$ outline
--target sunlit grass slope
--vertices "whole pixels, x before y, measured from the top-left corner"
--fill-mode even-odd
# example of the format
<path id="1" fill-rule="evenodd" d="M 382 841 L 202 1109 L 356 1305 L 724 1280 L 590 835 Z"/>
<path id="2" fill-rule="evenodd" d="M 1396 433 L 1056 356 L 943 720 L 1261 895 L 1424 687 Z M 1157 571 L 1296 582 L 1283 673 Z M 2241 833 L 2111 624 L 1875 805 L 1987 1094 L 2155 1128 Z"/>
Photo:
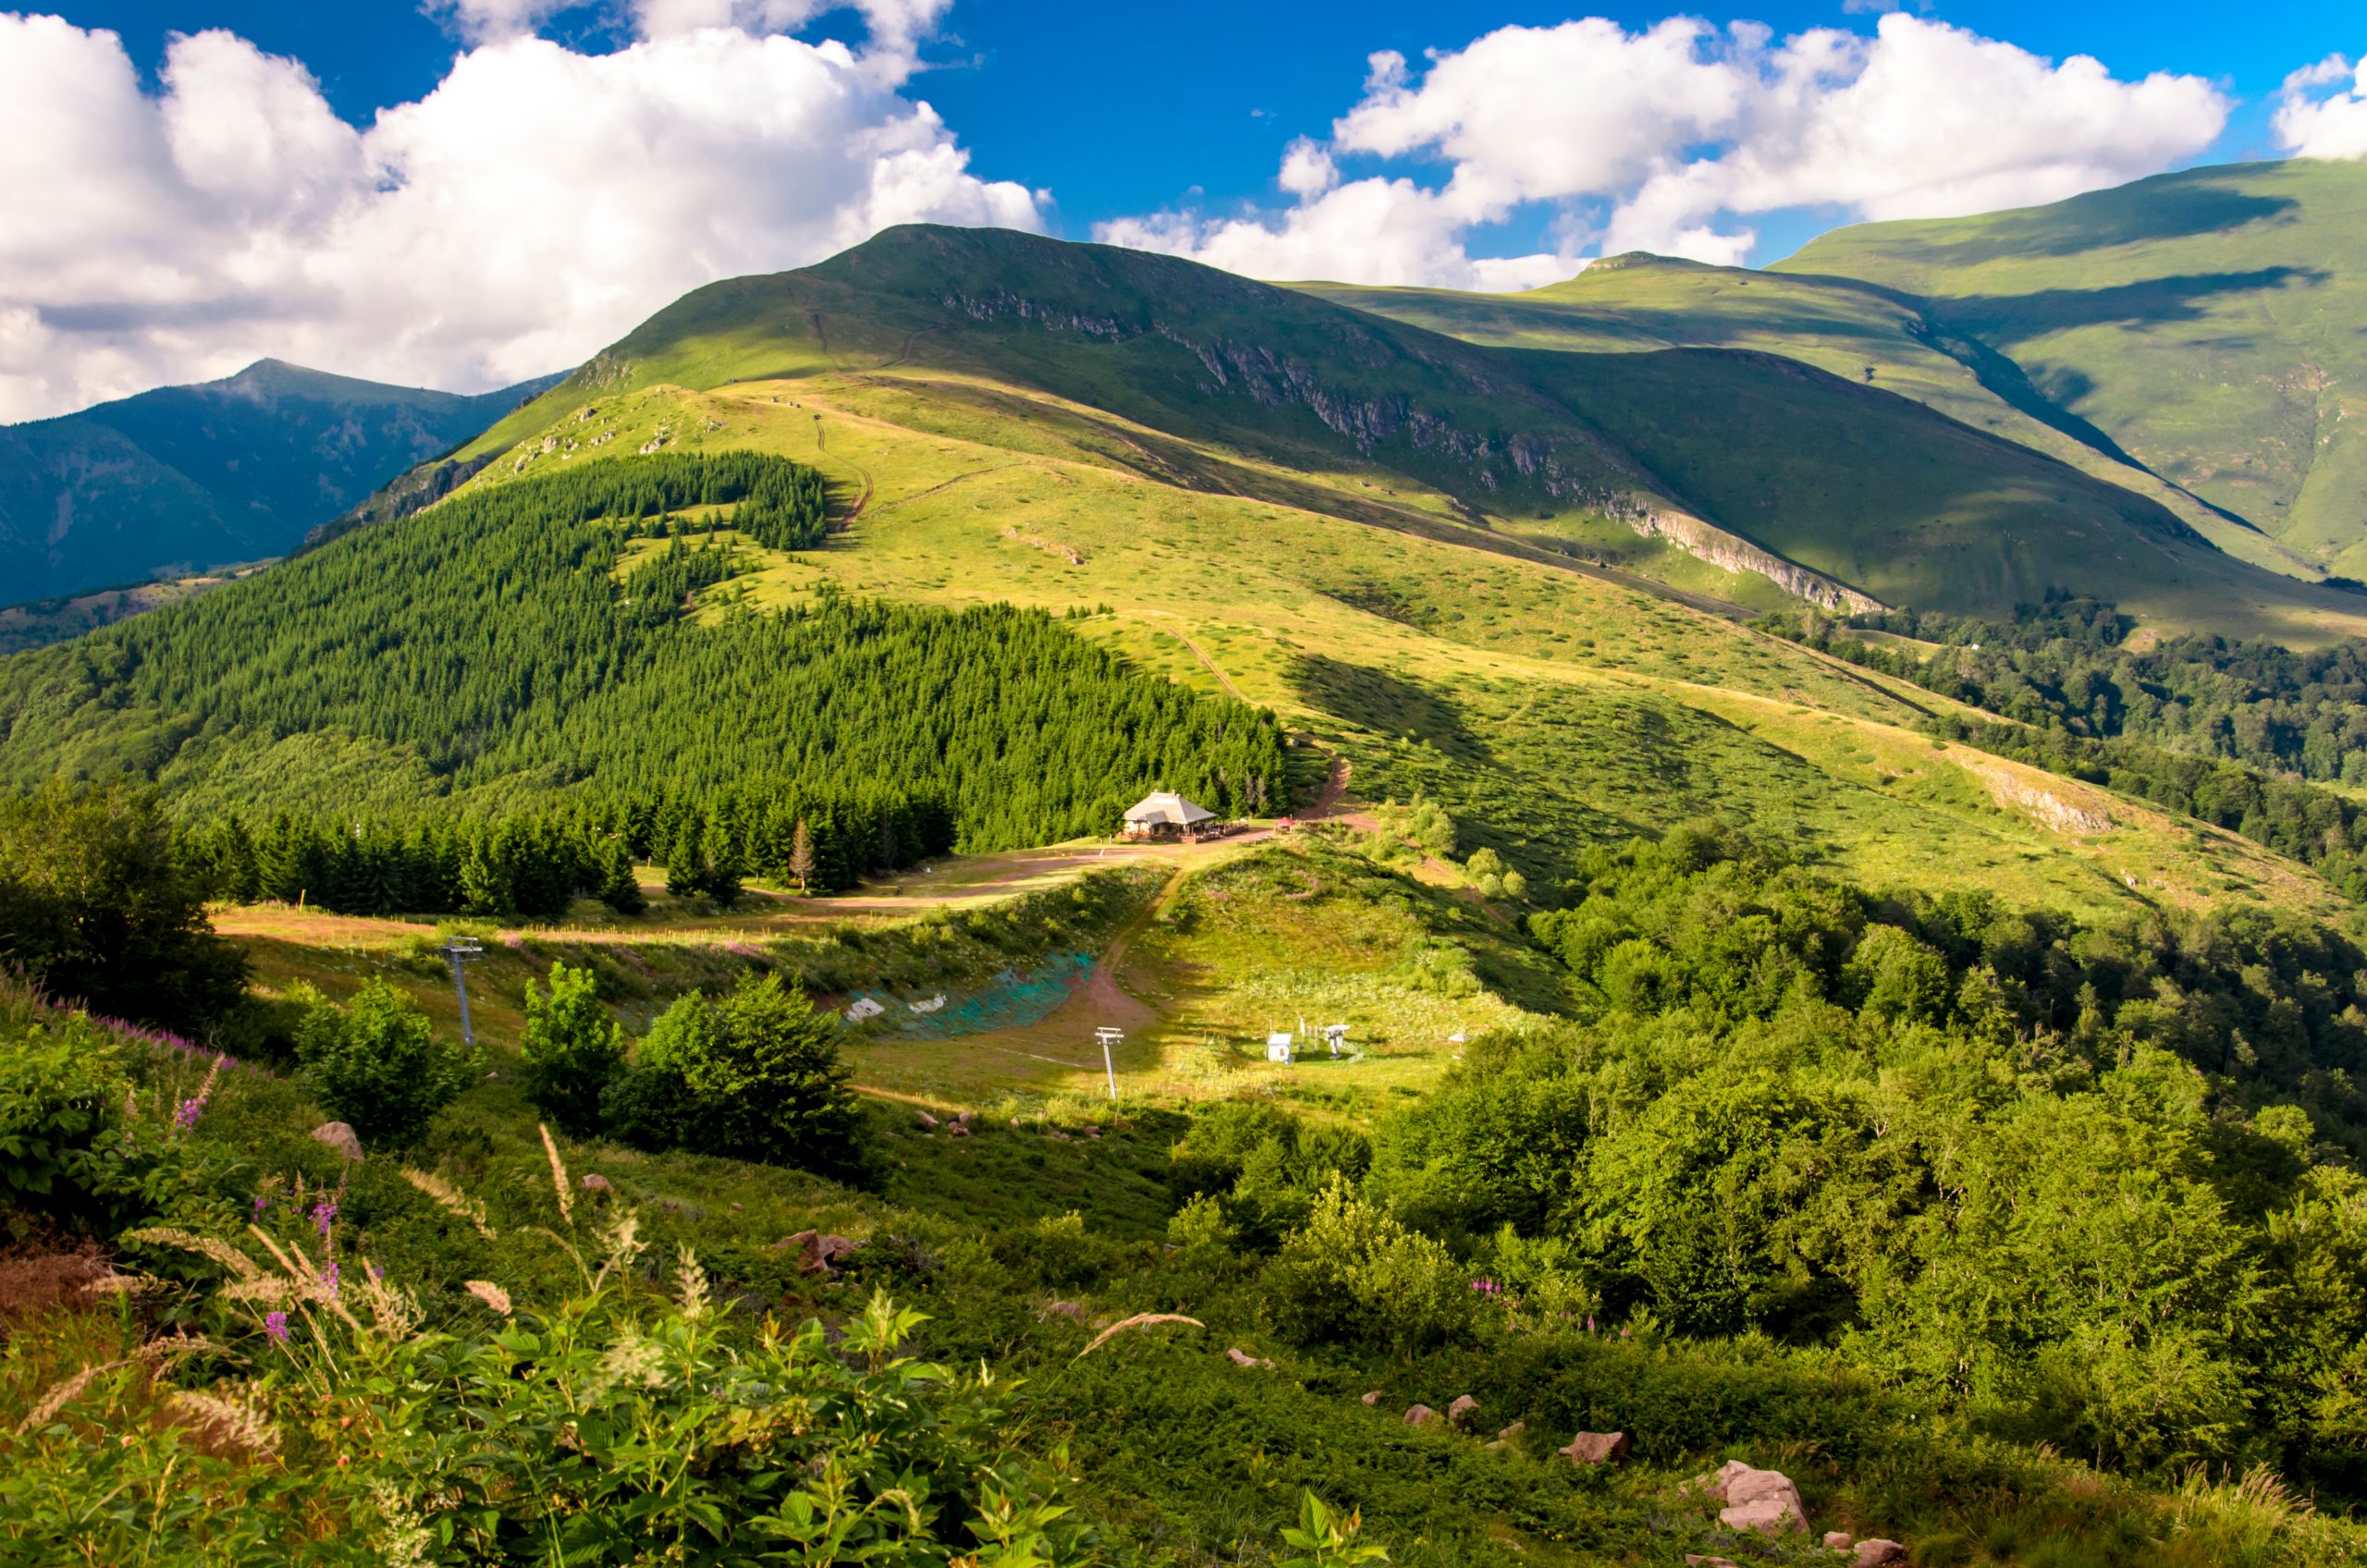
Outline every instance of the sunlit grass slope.
<path id="1" fill-rule="evenodd" d="M 817 465 L 832 481 L 845 517 L 825 550 L 765 556 L 736 591 L 754 605 L 796 602 L 826 580 L 854 592 L 950 606 L 993 600 L 1090 613 L 1073 624 L 1155 672 L 1266 704 L 1353 765 L 1354 793 L 1375 801 L 1425 790 L 1454 809 L 1468 848 L 1490 843 L 1536 878 L 1565 875 L 1576 849 L 1708 814 L 1750 822 L 1879 886 L 1942 876 L 2030 902 L 2089 909 L 2257 899 L 2331 909 L 2327 888 L 2242 840 L 1915 733 L 1938 701 L 1760 634 L 1671 594 L 1451 520 L 1439 494 L 1380 473 L 1298 474 L 1047 395 L 905 361 L 691 389 L 658 384 L 542 410 L 546 428 L 476 482 L 491 484 L 665 440 L 682 449 L 756 447 Z M 1194 486 L 1176 475 L 1222 475 L 1233 495 Z"/>
<path id="2" fill-rule="evenodd" d="M 933 382 L 923 421 L 1030 447 L 1014 392 L 1055 398 L 1071 410 L 1069 438 L 1148 479 L 1357 519 L 1466 528 L 1616 559 L 1694 591 L 1763 604 L 1791 562 L 1887 602 L 2000 613 L 2045 591 L 2114 582 L 2122 603 L 2167 623 L 2316 638 L 2329 626 L 2367 630 L 2360 604 L 2248 568 L 2211 548 L 2160 505 L 1870 386 L 1767 354 L 1691 350 L 1612 355 L 1486 348 L 1168 258 L 993 231 L 899 228 L 814 269 L 710 286 L 659 313 L 555 392 L 487 435 L 483 449 L 570 439 L 557 425 L 598 398 L 669 384 L 702 388 L 834 374 L 894 386 Z M 1637 524 L 1674 517 L 1772 553 L 1756 564 L 1716 544 L 1680 558 L 1666 544 L 1638 552 Z"/>
<path id="3" fill-rule="evenodd" d="M 2040 208 L 1957 219 L 1878 224 L 1834 230 L 1778 266 L 1779 273 L 1856 278 L 1917 297 L 1932 319 L 2012 358 L 2056 405 L 2100 428 L 2139 461 L 2341 573 L 2367 577 L 2367 435 L 2361 382 L 2367 367 L 2367 162 L 2297 161 L 2185 170 Z"/>

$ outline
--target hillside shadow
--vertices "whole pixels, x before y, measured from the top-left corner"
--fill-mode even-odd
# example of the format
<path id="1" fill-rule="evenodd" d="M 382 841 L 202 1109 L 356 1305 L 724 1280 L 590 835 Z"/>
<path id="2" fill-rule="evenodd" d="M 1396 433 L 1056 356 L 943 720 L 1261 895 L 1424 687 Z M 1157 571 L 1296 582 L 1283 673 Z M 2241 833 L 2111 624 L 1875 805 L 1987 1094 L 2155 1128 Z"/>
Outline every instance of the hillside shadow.
<path id="1" fill-rule="evenodd" d="M 1296 693 L 1311 706 L 1380 734 L 1410 737 L 1460 761 L 1491 763 L 1488 746 L 1467 727 L 1459 707 L 1420 685 L 1380 670 L 1318 655 L 1305 655 L 1293 661 L 1288 676 Z"/>
<path id="2" fill-rule="evenodd" d="M 1932 300 L 1929 306 L 1950 325 L 1998 344 L 2017 343 L 2060 331 L 2105 325 L 2142 327 L 2201 320 L 2204 303 L 2223 297 L 2296 287 L 2318 287 L 2330 281 L 2331 275 L 2322 269 L 2279 265 L 2248 272 L 2180 276 L 2095 289 L 2049 289 L 2014 295 L 1976 295 Z"/>
<path id="3" fill-rule="evenodd" d="M 1943 243 L 1894 243 L 1888 248 L 1903 259 L 1944 266 L 1968 266 L 1997 259 L 2069 255 L 2135 243 L 2222 233 L 2259 224 L 2292 221 L 2300 203 L 2293 197 L 2263 195 L 2237 189 L 2213 175 L 2188 174 L 2078 197 L 2054 206 L 1989 219 L 1979 235 Z"/>

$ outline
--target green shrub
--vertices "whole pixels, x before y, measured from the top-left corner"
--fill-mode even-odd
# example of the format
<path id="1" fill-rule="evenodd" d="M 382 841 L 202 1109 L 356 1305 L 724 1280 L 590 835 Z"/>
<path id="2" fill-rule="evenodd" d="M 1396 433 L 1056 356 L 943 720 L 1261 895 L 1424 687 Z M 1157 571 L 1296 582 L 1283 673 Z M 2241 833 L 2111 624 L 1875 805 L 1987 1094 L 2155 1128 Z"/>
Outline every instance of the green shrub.
<path id="1" fill-rule="evenodd" d="M 1264 1279 L 1277 1329 L 1304 1344 L 1345 1342 L 1409 1353 L 1458 1337 L 1470 1325 L 1472 1294 L 1468 1276 L 1441 1243 L 1405 1227 L 1385 1208 L 1358 1199 L 1345 1180 L 1335 1177 L 1318 1200 L 1305 1228 L 1290 1235 Z"/>
<path id="2" fill-rule="evenodd" d="M 530 979 L 526 987 L 525 1023 L 521 1042 L 525 1091 L 529 1098 L 570 1133 L 583 1137 L 599 1130 L 601 1097 L 626 1059 L 624 1033 L 599 1000 L 595 973 L 554 961 L 547 992 Z"/>
<path id="3" fill-rule="evenodd" d="M 237 1003 L 245 989 L 248 965 L 239 948 L 213 935 L 201 891 L 176 857 L 171 834 L 153 793 L 118 784 L 76 791 L 54 782 L 35 794 L 0 802 L 0 971 L 15 970 L 54 996 L 69 998 L 102 1013 L 187 1031 L 215 1019 Z"/>
<path id="4" fill-rule="evenodd" d="M 436 1035 L 427 1016 L 409 996 L 384 980 L 366 985 L 345 1007 L 316 998 L 297 1028 L 295 1046 L 300 1084 L 336 1117 L 350 1124 L 362 1139 L 400 1144 L 415 1140 L 473 1077 L 474 1058 Z"/>
<path id="5" fill-rule="evenodd" d="M 613 1083 L 602 1109 L 616 1134 L 645 1149 L 684 1148 L 702 1153 L 798 1167 L 841 1180 L 867 1180 L 874 1161 L 864 1133 L 864 1119 L 838 1054 L 833 1016 L 816 1013 L 801 986 L 784 986 L 777 975 L 742 974 L 730 993 L 717 1000 L 695 990 L 668 1008 L 640 1044 L 630 1070 Z"/>

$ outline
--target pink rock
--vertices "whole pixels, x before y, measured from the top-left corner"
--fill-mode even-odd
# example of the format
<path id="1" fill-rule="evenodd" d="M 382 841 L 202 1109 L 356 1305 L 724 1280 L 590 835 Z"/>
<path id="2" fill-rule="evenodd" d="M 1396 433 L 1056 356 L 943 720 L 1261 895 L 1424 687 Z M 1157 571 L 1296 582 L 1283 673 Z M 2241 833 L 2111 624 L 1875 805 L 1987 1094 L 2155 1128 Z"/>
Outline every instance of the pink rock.
<path id="1" fill-rule="evenodd" d="M 580 1186 L 585 1190 L 601 1193 L 608 1193 L 613 1191 L 612 1185 L 607 1179 L 596 1173 L 587 1173 L 581 1178 Z"/>
<path id="2" fill-rule="evenodd" d="M 1272 1369 L 1274 1365 L 1270 1359 L 1256 1357 L 1237 1348 L 1229 1348 L 1226 1353 L 1229 1360 L 1238 1366 L 1245 1368 Z"/>
<path id="3" fill-rule="evenodd" d="M 1382 1396 L 1381 1390 L 1376 1390 L 1367 1392 L 1361 1397 L 1361 1403 L 1369 1407 L 1377 1406 Z"/>
<path id="4" fill-rule="evenodd" d="M 1439 1419 L 1437 1412 L 1426 1405 L 1417 1403 L 1408 1408 L 1404 1414 L 1403 1424 L 1412 1427 L 1420 1427 L 1433 1424 Z"/>
<path id="5" fill-rule="evenodd" d="M 822 1234 L 809 1229 L 780 1240 L 772 1244 L 772 1250 L 796 1249 L 802 1252 L 800 1271 L 807 1274 L 830 1272 L 837 1260 L 858 1249 L 861 1243 L 845 1236 Z"/>
<path id="6" fill-rule="evenodd" d="M 350 1125 L 342 1121 L 330 1121 L 321 1125 L 311 1133 L 312 1138 L 327 1145 L 350 1163 L 363 1160 L 363 1151 L 358 1136 Z"/>
<path id="7" fill-rule="evenodd" d="M 1884 1538 L 1875 1538 L 1858 1542 L 1855 1550 L 1852 1568 L 1883 1568 L 1886 1565 L 1904 1562 L 1907 1551 L 1902 1543 Z"/>
<path id="8" fill-rule="evenodd" d="M 1458 1397 L 1450 1403 L 1447 1415 L 1450 1424 L 1458 1427 L 1466 1426 L 1479 1411 L 1480 1405 L 1475 1397 L 1466 1393 Z"/>
<path id="9" fill-rule="evenodd" d="M 1048 1319 L 1054 1316 L 1064 1317 L 1082 1323 L 1087 1314 L 1079 1303 L 1066 1301 L 1056 1301 L 1046 1305 L 1038 1314 L 1039 1317 Z"/>
<path id="10" fill-rule="evenodd" d="M 1570 1444 L 1558 1451 L 1568 1458 L 1573 1466 L 1581 1464 L 1594 1466 L 1623 1462 L 1629 1456 L 1630 1441 L 1624 1432 L 1599 1433 L 1578 1432 Z"/>
<path id="11" fill-rule="evenodd" d="M 916 1119 L 922 1127 L 933 1131 L 940 1125 L 938 1119 L 926 1109 L 916 1110 Z"/>
<path id="12" fill-rule="evenodd" d="M 1779 1472 L 1757 1469 L 1739 1461 L 1730 1461 L 1718 1471 L 1697 1478 L 1690 1484 L 1722 1504 L 1720 1518 L 1728 1527 L 1775 1535 L 1806 1528 L 1805 1515 L 1795 1483 Z"/>
<path id="13" fill-rule="evenodd" d="M 1850 1550 L 1854 1544 L 1854 1538 L 1846 1531 L 1827 1531 L 1822 1537 L 1822 1544 L 1826 1550 L 1846 1552 Z"/>
<path id="14" fill-rule="evenodd" d="M 971 1128 L 967 1123 L 957 1122 L 948 1126 L 946 1130 L 950 1137 L 969 1137 L 971 1133 Z"/>

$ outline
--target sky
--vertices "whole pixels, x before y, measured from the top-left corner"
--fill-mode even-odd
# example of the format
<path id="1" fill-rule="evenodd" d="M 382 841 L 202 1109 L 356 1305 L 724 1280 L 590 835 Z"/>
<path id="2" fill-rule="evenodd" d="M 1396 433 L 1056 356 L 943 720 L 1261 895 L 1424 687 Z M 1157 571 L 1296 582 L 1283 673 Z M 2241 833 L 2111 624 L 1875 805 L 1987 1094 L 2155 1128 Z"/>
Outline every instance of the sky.
<path id="1" fill-rule="evenodd" d="M 1637 248 L 1732 264 L 1765 264 L 1836 224 L 2026 206 L 2191 165 L 2291 155 L 2367 158 L 2367 13 L 2330 0 L 2245 6 L 2116 0 L 1856 0 L 1717 6 L 1204 0 L 1188 7 L 1006 0 L 91 0 L 52 12 L 0 12 L 0 422 L 44 417 L 158 385 L 224 375 L 264 355 L 382 380 L 475 391 L 576 363 L 701 282 L 813 263 L 899 221 L 991 224 L 1170 251 L 1258 276 L 1512 290 L 1569 276 L 1595 257 Z"/>

